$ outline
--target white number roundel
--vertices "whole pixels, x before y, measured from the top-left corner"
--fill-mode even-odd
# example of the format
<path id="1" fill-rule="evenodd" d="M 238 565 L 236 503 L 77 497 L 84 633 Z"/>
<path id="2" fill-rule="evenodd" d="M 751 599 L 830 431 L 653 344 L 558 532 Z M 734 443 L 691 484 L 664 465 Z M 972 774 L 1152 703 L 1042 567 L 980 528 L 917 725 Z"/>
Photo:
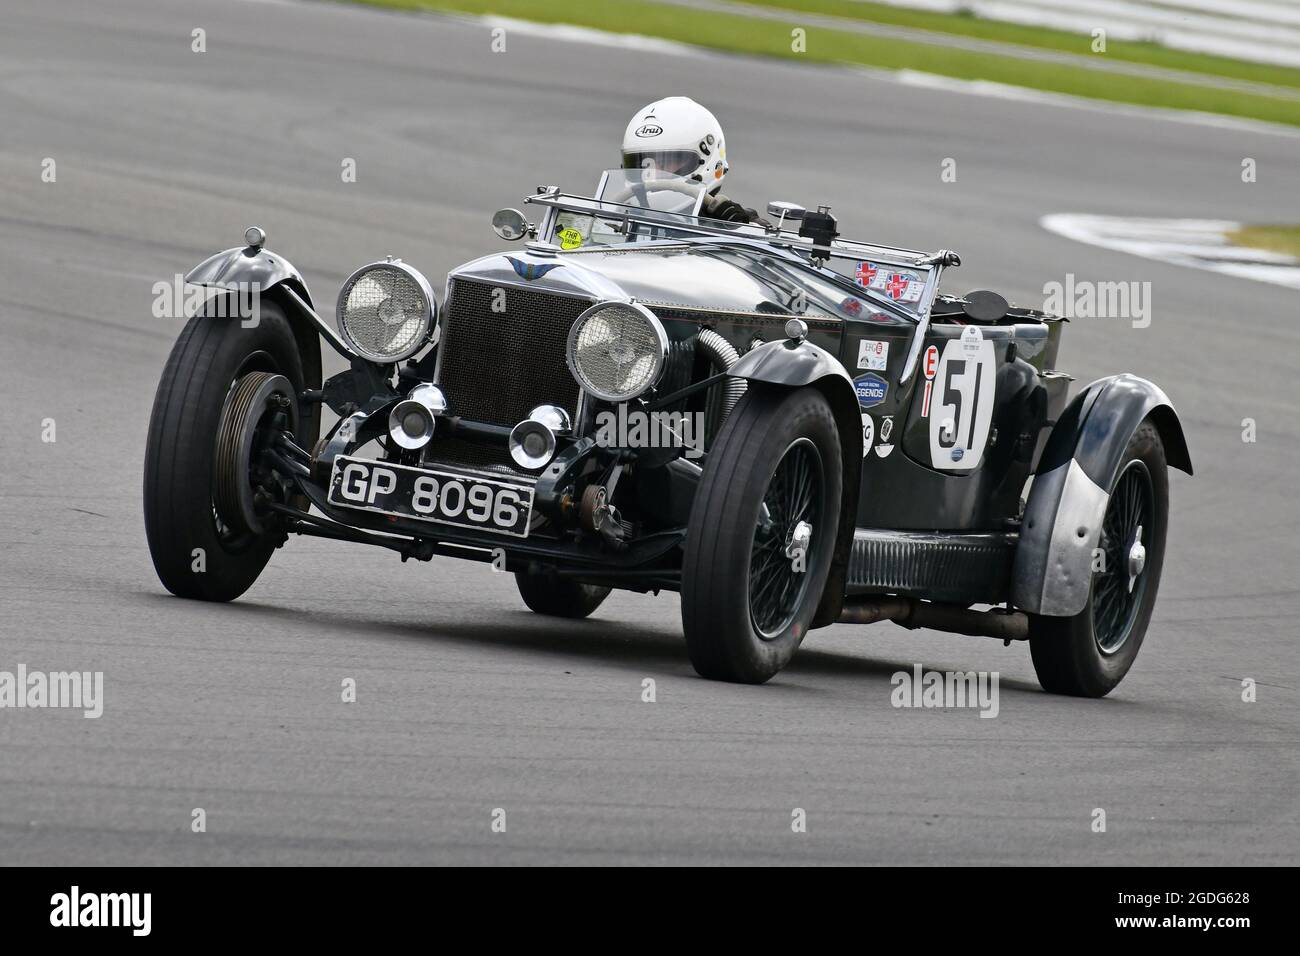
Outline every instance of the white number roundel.
<path id="1" fill-rule="evenodd" d="M 993 409 L 996 374 L 995 344 L 984 339 L 978 327 L 969 325 L 961 338 L 948 341 L 943 349 L 935 377 L 929 420 L 931 465 L 938 470 L 967 471 L 978 467 L 982 460 L 989 434 Z"/>

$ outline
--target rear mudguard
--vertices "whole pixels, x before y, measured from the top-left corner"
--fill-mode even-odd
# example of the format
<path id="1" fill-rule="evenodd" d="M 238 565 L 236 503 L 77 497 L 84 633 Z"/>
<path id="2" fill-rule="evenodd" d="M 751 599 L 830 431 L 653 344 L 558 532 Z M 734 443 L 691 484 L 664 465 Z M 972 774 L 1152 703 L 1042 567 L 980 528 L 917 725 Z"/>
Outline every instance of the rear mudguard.
<path id="1" fill-rule="evenodd" d="M 848 562 L 853 541 L 862 455 L 862 429 L 861 414 L 852 380 L 840 362 L 827 351 L 807 341 L 782 340 L 766 343 L 750 350 L 728 369 L 729 375 L 747 380 L 751 384 L 789 388 L 815 387 L 825 395 L 836 418 L 841 444 L 843 470 L 840 519 L 831 570 L 812 627 L 821 627 L 838 620 L 845 593 Z"/>
<path id="2" fill-rule="evenodd" d="M 1112 486 L 1124 464 L 1124 452 L 1140 424 L 1149 417 L 1159 432 L 1169 465 L 1191 474 L 1192 466 L 1181 423 L 1168 397 L 1153 383 L 1128 373 L 1097 380 L 1086 387 L 1068 404 L 1054 428 L 1038 465 L 1024 516 L 1013 572 L 1012 595 L 1014 605 L 1033 614 L 1068 617 L 1081 612 L 1087 603 L 1091 582 L 1093 552 L 1100 540 L 1101 527 Z"/>

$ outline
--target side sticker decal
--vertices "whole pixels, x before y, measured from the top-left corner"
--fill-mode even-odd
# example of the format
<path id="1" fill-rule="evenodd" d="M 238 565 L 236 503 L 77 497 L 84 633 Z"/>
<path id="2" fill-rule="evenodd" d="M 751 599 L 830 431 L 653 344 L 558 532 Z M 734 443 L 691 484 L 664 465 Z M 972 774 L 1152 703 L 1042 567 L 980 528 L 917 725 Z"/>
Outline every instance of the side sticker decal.
<path id="1" fill-rule="evenodd" d="M 854 385 L 860 407 L 866 409 L 882 403 L 885 399 L 888 389 L 888 384 L 882 377 L 874 373 L 869 372 L 854 379 Z"/>

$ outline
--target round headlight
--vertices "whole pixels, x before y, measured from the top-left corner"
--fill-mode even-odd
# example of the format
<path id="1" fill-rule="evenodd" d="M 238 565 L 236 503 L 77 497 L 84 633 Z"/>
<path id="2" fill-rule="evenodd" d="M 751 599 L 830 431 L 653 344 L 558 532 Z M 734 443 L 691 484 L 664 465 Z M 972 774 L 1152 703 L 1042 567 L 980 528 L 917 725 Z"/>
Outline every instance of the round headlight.
<path id="1" fill-rule="evenodd" d="M 336 315 L 340 333 L 350 347 L 366 359 L 386 364 L 400 361 L 412 355 L 426 344 L 435 324 L 437 304 L 428 282 L 418 271 L 399 261 L 389 261 L 364 266 L 347 279 L 340 292 Z"/>
<path id="2" fill-rule="evenodd" d="M 660 321 L 648 308 L 636 303 L 604 302 L 589 308 L 580 315 L 572 327 L 568 338 L 567 357 L 571 371 L 586 391 L 600 399 L 612 402 L 627 401 L 640 395 L 656 383 L 663 369 L 668 349 L 667 335 Z"/>

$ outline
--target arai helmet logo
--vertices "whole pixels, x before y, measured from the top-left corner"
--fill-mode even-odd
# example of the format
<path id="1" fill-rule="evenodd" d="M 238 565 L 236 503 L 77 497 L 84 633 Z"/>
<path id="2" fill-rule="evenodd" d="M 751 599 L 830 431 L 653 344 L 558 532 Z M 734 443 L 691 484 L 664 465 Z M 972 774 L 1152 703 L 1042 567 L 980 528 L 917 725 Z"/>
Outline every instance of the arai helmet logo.
<path id="1" fill-rule="evenodd" d="M 651 138 L 662 134 L 663 130 L 661 126 L 654 124 L 646 124 L 635 130 L 635 135 L 640 138 Z"/>

